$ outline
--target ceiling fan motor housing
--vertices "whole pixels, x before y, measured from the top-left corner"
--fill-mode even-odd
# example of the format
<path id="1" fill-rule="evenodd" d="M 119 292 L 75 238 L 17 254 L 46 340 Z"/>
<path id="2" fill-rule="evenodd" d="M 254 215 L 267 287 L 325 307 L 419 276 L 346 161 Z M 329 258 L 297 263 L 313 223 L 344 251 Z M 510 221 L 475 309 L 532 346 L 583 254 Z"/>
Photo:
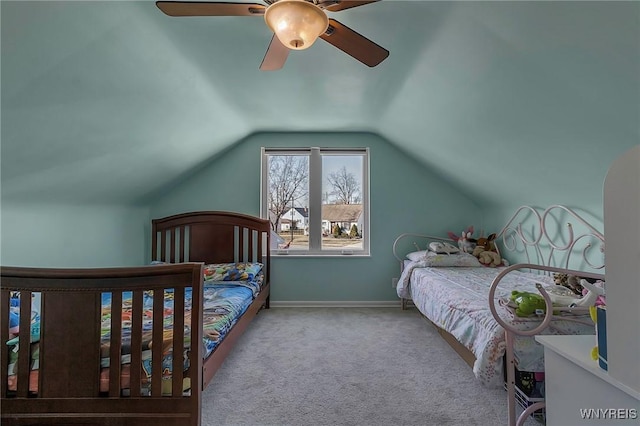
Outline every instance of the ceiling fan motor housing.
<path id="1" fill-rule="evenodd" d="M 264 17 L 267 24 L 276 35 L 282 44 L 291 49 L 298 50 L 306 49 L 312 45 L 319 36 L 327 30 L 329 22 L 325 12 L 313 3 L 302 0 L 280 0 L 270 5 L 266 10 Z"/>

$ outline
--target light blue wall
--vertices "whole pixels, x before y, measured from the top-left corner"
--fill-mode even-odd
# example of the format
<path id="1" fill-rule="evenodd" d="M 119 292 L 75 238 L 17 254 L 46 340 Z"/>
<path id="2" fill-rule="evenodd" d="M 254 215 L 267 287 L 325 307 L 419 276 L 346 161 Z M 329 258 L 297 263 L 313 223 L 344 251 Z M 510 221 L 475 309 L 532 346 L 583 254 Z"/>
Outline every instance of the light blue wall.
<path id="1" fill-rule="evenodd" d="M 374 301 L 397 300 L 396 292 L 391 286 L 391 278 L 398 275 L 399 266 L 392 255 L 392 244 L 397 235 L 404 232 L 418 232 L 445 235 L 447 230 L 463 229 L 481 216 L 475 201 L 467 197 L 377 135 L 366 133 L 258 133 L 240 142 L 232 149 L 212 161 L 210 165 L 158 197 L 150 206 L 151 218 L 157 218 L 178 213 L 196 210 L 227 210 L 258 215 L 260 207 L 260 147 L 370 147 L 371 203 L 371 256 L 367 258 L 273 258 L 272 263 L 272 301 Z"/>
<path id="2" fill-rule="evenodd" d="M 77 205 L 60 205 L 48 203 L 11 202 L 3 199 L 1 209 L 1 242 L 0 263 L 5 266 L 60 267 L 99 267 L 143 265 L 145 262 L 149 236 L 145 231 L 145 225 L 148 221 L 148 210 L 144 208 L 119 206 Z"/>
<path id="3" fill-rule="evenodd" d="M 606 145 L 608 149 L 602 154 L 598 156 L 599 161 L 587 170 L 591 179 L 600 183 L 597 185 L 584 185 L 579 193 L 562 191 L 563 182 L 558 182 L 555 188 L 551 188 L 543 193 L 531 198 L 528 205 L 536 207 L 541 211 L 554 205 L 563 205 L 571 209 L 585 221 L 599 232 L 606 236 L 604 225 L 604 182 L 608 172 L 614 161 L 628 154 L 632 149 L 637 148 L 638 144 L 629 144 L 623 138 L 619 138 Z M 522 204 L 514 204 L 502 203 L 489 206 L 482 205 L 483 217 L 487 227 L 492 232 L 499 232 L 505 224 L 509 222 L 514 213 Z M 566 214 L 559 218 L 555 227 L 551 224 L 548 228 L 549 238 L 560 244 L 569 239 L 567 223 L 573 223 L 575 236 L 588 231 L 584 226 L 580 225 L 580 220 Z M 590 270 L 589 265 L 579 257 L 570 262 L 570 268 L 581 270 Z M 599 265 L 604 259 L 603 254 L 599 252 L 599 247 L 590 251 L 589 261 Z M 528 260 L 523 255 L 513 254 L 509 260 L 513 262 L 524 262 Z M 568 168 L 567 173 L 577 173 L 585 170 L 577 166 L 575 170 Z M 534 224 L 529 222 L 528 227 L 533 228 Z M 557 214 L 552 215 L 558 218 Z"/>

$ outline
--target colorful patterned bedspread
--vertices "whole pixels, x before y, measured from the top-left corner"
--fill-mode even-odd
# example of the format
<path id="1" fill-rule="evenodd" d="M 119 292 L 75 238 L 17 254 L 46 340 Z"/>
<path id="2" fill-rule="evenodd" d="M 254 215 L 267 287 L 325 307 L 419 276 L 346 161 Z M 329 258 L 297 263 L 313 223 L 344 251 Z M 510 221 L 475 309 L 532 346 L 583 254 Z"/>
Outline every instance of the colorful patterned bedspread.
<path id="1" fill-rule="evenodd" d="M 203 293 L 203 350 L 205 359 L 217 346 L 223 339 L 239 318 L 246 310 L 253 300 L 253 291 L 247 283 L 239 283 L 227 282 L 221 283 L 205 282 Z M 143 302 L 143 320 L 142 365 L 145 376 L 143 383 L 149 383 L 151 375 L 151 336 L 153 312 L 153 292 L 145 292 Z M 102 297 L 102 307 L 103 311 L 101 332 L 102 340 L 102 368 L 108 368 L 110 360 L 108 357 L 109 347 L 111 316 L 111 293 L 104 293 Z M 130 363 L 131 317 L 132 293 L 126 291 L 123 295 L 122 360 L 122 364 Z M 169 347 L 173 337 L 173 322 L 174 300 L 172 291 L 164 291 L 164 340 L 168 344 L 162 346 Z M 191 288 L 185 292 L 185 346 L 184 363 L 185 369 L 189 367 L 187 353 L 191 345 L 188 335 L 190 327 L 191 295 Z M 171 379 L 173 354 L 169 351 L 163 354 L 163 379 Z M 102 391 L 108 390 L 108 381 L 103 380 Z M 103 374 L 104 379 L 109 375 Z"/>
<path id="2" fill-rule="evenodd" d="M 503 268 L 469 267 L 421 267 L 420 262 L 407 262 L 398 283 L 398 295 L 412 299 L 417 308 L 434 323 L 454 336 L 457 340 L 474 353 L 476 360 L 473 369 L 475 376 L 486 386 L 503 386 L 503 366 L 502 361 L 506 346 L 504 329 L 496 322 L 489 308 L 488 297 L 492 281 Z M 514 347 L 514 351 L 518 368 L 523 371 L 544 371 L 543 348 L 531 337 L 517 336 Z M 534 283 L 553 284 L 552 279 L 547 276 L 517 271 L 512 271 L 502 280 L 496 292 L 497 299 L 508 298 L 512 290 L 537 292 Z M 542 334 L 595 334 L 594 326 L 566 320 L 555 320 Z M 504 321 L 519 329 L 528 330 L 535 328 L 540 322 L 514 317 L 505 307 L 495 304 Z"/>
<path id="3" fill-rule="evenodd" d="M 205 357 L 213 351 L 235 322 L 237 318 L 246 310 L 253 298 L 252 290 L 243 285 L 238 285 L 231 283 L 206 285 L 204 289 L 203 324 Z M 126 352 L 129 346 L 131 333 L 131 316 L 132 292 L 125 292 L 123 296 L 123 303 L 122 316 L 123 320 L 122 341 Z M 143 304 L 143 346 L 150 341 L 153 311 L 153 292 L 145 292 Z M 102 319 L 101 334 L 103 343 L 108 345 L 110 336 L 111 312 L 111 293 L 104 293 L 102 297 Z M 165 291 L 164 298 L 164 320 L 165 340 L 170 340 L 172 336 L 174 303 L 172 291 Z M 185 315 L 188 319 L 191 308 L 191 289 L 187 289 L 185 296 L 186 300 Z M 185 333 L 189 330 L 190 322 L 185 323 Z M 191 344 L 187 339 L 186 344 Z"/>

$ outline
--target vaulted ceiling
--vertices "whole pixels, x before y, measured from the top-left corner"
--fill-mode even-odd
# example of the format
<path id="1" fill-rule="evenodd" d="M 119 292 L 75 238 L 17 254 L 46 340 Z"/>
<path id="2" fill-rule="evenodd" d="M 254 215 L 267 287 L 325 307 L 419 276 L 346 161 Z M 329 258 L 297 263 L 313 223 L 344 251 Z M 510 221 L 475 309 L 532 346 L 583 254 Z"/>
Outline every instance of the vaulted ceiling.
<path id="1" fill-rule="evenodd" d="M 308 50 L 291 52 L 282 71 L 263 72 L 258 69 L 272 35 L 261 17 L 167 17 L 150 1 L 41 1 L 1 1 L 2 193 L 3 197 L 84 202 L 132 203 L 181 177 L 252 133 L 270 131 L 360 131 L 377 133 L 467 193 L 495 204 L 540 191 L 550 195 L 571 191 L 591 197 L 613 159 L 640 141 L 640 3 L 632 2 L 481 2 L 385 0 L 328 15 L 390 50 L 390 55 L 380 66 L 369 68 L 320 39 Z"/>

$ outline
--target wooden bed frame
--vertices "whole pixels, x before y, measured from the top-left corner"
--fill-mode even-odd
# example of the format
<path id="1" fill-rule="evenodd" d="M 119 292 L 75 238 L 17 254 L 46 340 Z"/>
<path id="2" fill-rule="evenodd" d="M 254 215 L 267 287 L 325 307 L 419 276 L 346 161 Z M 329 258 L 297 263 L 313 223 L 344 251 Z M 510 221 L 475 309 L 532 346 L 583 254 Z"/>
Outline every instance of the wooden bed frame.
<path id="1" fill-rule="evenodd" d="M 1 267 L 0 310 L 0 340 L 1 424 L 6 425 L 138 425 L 145 424 L 168 425 L 200 425 L 202 392 L 248 325 L 262 307 L 269 308 L 270 274 L 270 229 L 268 221 L 243 214 L 210 211 L 181 214 L 152 221 L 152 259 L 170 264 L 115 268 L 69 269 Z M 124 396 L 121 391 L 121 362 L 110 363 L 108 392 L 100 393 L 101 330 L 101 294 L 109 291 L 113 298 L 111 324 L 110 359 L 120 359 L 122 318 L 120 311 L 123 291 L 133 292 L 131 350 L 131 366 L 141 365 L 142 299 L 145 291 L 163 292 L 166 288 L 174 291 L 174 331 L 171 346 L 173 353 L 182 353 L 184 349 L 184 297 L 186 288 L 193 288 L 191 317 L 201 319 L 191 323 L 189 339 L 194 343 L 202 340 L 203 263 L 252 262 L 263 262 L 265 276 L 260 293 L 211 354 L 203 360 L 203 345 L 193 344 L 189 353 L 189 367 L 184 376 L 173 373 L 169 396 L 162 388 L 162 380 L 151 381 L 151 396 L 142 396 L 140 390 L 141 368 L 130 368 L 130 395 Z M 30 330 L 33 294 L 39 293 L 41 326 L 36 394 L 29 389 L 31 351 L 18 350 L 16 391 L 8 391 L 8 354 L 10 296 L 11 292 L 20 292 L 20 330 Z M 154 302 L 152 337 L 156 341 L 163 341 L 163 299 L 158 297 Z M 162 345 L 152 345 L 152 377 L 162 377 Z M 21 332 L 19 336 L 19 347 L 30 347 L 30 333 Z M 182 357 L 174 357 L 172 371 L 183 371 Z M 190 391 L 183 392 L 184 380 L 190 380 Z"/>

